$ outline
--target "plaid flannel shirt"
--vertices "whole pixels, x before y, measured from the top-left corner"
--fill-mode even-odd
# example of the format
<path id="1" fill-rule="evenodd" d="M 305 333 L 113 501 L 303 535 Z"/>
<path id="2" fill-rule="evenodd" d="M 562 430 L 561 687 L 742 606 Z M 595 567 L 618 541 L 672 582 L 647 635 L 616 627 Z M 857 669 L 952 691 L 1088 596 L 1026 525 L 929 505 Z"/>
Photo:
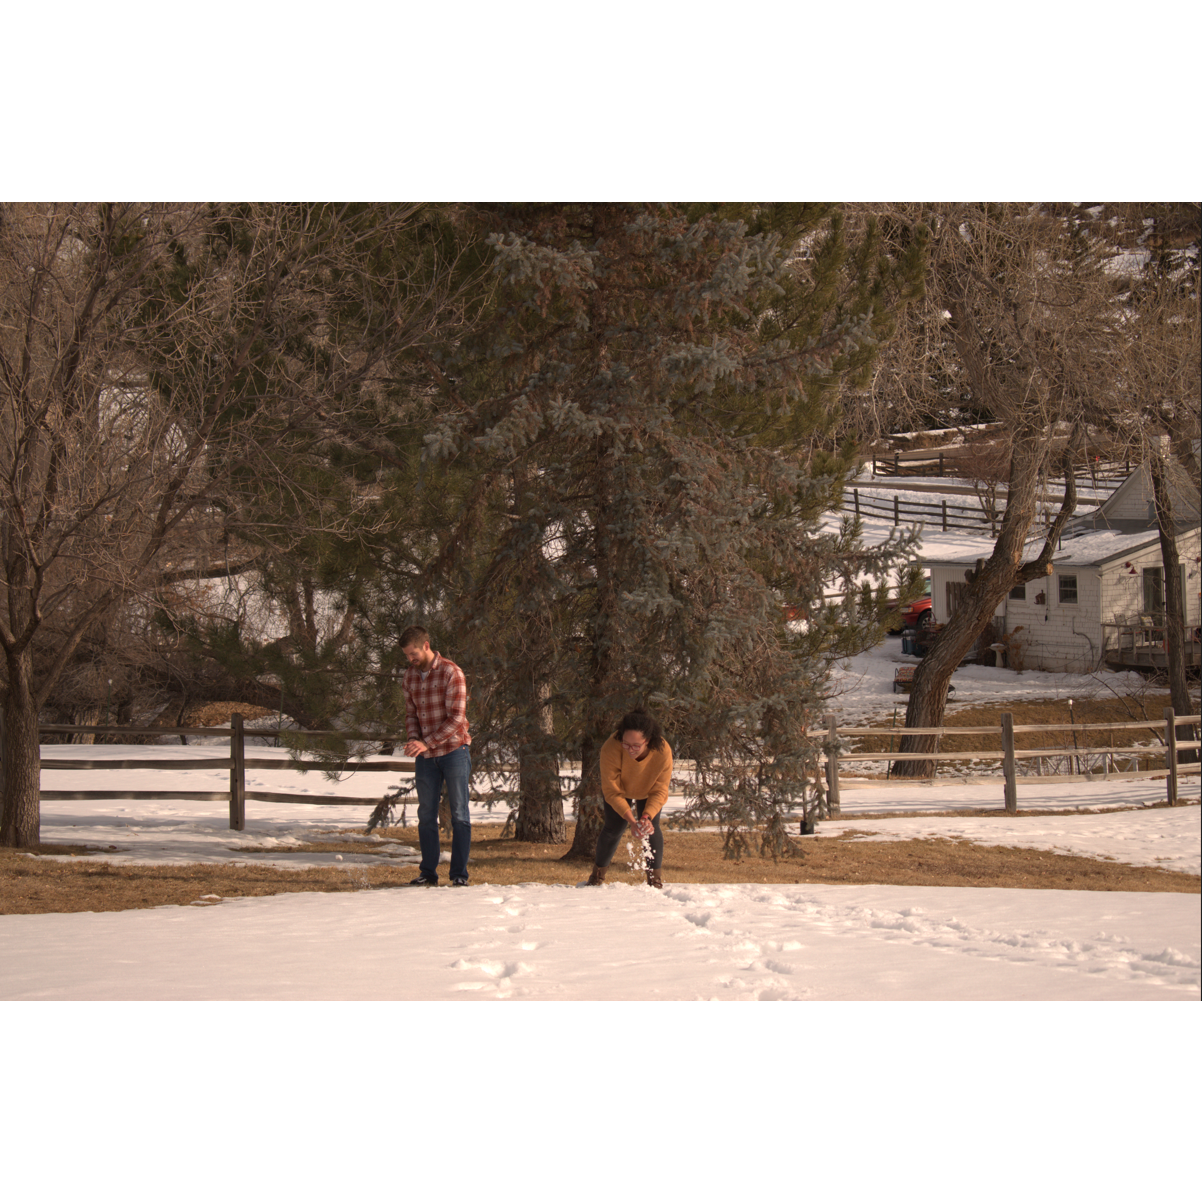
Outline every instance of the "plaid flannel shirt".
<path id="1" fill-rule="evenodd" d="M 418 668 L 408 667 L 403 675 L 403 686 L 406 702 L 406 731 L 408 739 L 419 739 L 426 744 L 430 756 L 446 755 L 471 742 L 466 712 L 468 694 L 464 673 L 455 663 L 435 653 L 434 663 L 424 677 Z"/>

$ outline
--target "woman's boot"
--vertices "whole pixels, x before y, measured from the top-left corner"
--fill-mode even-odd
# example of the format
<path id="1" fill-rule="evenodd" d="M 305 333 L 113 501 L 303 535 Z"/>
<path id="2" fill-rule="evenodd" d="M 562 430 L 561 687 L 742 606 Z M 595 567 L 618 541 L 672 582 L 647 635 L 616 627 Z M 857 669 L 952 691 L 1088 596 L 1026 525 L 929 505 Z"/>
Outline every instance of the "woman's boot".
<path id="1" fill-rule="evenodd" d="M 599 886 L 604 883 L 607 871 L 606 867 L 594 865 L 590 876 L 587 882 L 588 886 Z"/>
<path id="2" fill-rule="evenodd" d="M 646 880 L 648 885 L 658 889 L 662 889 L 662 880 L 660 870 L 655 868 L 646 868 Z"/>

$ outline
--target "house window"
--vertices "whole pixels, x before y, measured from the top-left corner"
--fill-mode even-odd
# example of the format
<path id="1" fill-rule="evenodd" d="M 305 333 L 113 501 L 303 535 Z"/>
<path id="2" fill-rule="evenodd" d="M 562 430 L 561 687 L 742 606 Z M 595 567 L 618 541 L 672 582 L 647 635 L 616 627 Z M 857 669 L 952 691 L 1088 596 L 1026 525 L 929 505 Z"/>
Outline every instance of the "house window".
<path id="1" fill-rule="evenodd" d="M 1142 574 L 1143 584 L 1143 612 L 1152 615 L 1159 615 L 1165 612 L 1165 594 L 1163 572 L 1162 567 L 1145 567 Z"/>
<path id="2" fill-rule="evenodd" d="M 1009 599 L 1020 601 L 1026 601 L 1026 588 L 1025 584 L 1019 584 L 1012 588 L 1009 593 Z"/>
<path id="3" fill-rule="evenodd" d="M 1059 589 L 1058 597 L 1060 604 L 1077 604 L 1078 600 L 1077 583 L 1077 575 L 1059 575 L 1058 580 Z"/>

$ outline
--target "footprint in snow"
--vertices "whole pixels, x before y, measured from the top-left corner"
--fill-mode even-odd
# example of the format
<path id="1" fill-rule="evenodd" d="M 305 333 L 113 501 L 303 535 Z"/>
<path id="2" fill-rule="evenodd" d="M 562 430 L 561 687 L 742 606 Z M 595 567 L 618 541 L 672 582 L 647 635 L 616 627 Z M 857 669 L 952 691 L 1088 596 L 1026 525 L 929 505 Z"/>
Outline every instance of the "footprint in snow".
<path id="1" fill-rule="evenodd" d="M 455 986 L 455 990 L 478 990 L 492 988 L 498 991 L 504 991 L 512 988 L 513 980 L 532 971 L 529 965 L 521 961 L 491 960 L 473 960 L 461 958 L 452 964 L 452 968 L 464 971 L 480 971 L 486 980 L 462 982 Z"/>

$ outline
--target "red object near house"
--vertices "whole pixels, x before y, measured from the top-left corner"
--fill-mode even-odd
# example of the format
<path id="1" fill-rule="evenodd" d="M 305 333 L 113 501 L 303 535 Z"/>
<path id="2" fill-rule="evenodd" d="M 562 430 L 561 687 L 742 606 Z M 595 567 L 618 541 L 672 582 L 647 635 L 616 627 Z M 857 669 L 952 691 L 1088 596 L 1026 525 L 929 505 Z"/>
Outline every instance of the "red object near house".
<path id="1" fill-rule="evenodd" d="M 915 628 L 920 628 L 929 625 L 931 621 L 931 597 L 926 595 L 904 606 L 900 612 L 905 626 Z"/>

